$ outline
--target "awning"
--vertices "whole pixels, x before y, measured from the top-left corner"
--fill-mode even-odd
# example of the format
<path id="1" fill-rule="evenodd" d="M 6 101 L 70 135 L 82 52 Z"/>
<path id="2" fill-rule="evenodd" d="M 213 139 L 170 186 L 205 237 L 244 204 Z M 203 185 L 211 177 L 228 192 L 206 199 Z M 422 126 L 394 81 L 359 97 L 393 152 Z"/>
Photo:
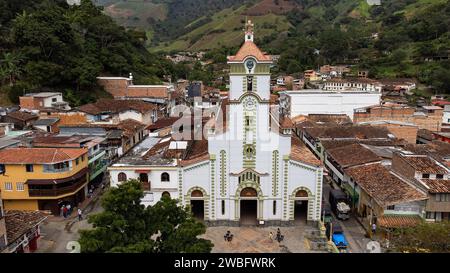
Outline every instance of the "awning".
<path id="1" fill-rule="evenodd" d="M 25 183 L 29 185 L 51 185 L 64 183 L 77 180 L 81 178 L 87 174 L 88 170 L 88 168 L 84 168 L 79 172 L 71 177 L 59 179 L 31 179 L 26 181 Z"/>
<path id="2" fill-rule="evenodd" d="M 421 222 L 421 218 L 417 215 L 384 215 L 384 216 L 377 218 L 378 227 L 379 226 L 385 228 L 398 228 L 415 226 Z"/>

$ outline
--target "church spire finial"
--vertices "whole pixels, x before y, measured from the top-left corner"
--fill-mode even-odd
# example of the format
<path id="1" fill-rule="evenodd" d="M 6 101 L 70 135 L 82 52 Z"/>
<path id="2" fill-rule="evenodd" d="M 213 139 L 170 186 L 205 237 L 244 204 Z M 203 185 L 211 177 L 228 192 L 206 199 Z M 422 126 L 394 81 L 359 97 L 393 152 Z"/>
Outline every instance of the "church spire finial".
<path id="1" fill-rule="evenodd" d="M 252 41 L 253 43 L 254 31 L 254 25 L 251 20 L 247 20 L 246 24 L 245 25 L 245 41 Z"/>

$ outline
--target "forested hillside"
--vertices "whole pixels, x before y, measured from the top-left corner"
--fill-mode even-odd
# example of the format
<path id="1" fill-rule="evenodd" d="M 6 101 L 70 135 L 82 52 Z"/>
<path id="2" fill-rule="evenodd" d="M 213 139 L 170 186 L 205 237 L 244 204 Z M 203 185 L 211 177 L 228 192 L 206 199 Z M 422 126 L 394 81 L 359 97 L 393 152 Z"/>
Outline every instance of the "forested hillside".
<path id="1" fill-rule="evenodd" d="M 289 37 L 278 47 L 267 48 L 274 52 L 281 53 L 280 70 L 290 73 L 328 63 L 348 63 L 357 65 L 357 67 L 369 69 L 371 76 L 376 77 L 415 77 L 425 84 L 433 85 L 437 92 L 450 92 L 450 5 L 448 0 L 388 0 L 382 1 L 382 5 L 369 7 L 365 1 L 341 0 L 296 0 L 303 8 L 291 12 L 288 17 L 294 27 L 290 30 Z"/>
<path id="2" fill-rule="evenodd" d="M 96 85 L 96 77 L 102 74 L 117 75 L 124 76 L 133 71 L 137 81 L 143 83 L 156 83 L 161 81 L 166 69 L 171 69 L 166 60 L 151 54 L 144 47 L 145 33 L 125 29 L 114 22 L 89 0 L 83 0 L 81 6 L 68 6 L 65 1 L 51 0 L 26 0 L 16 1 L 0 1 L 0 89 L 3 94 L 8 93 L 9 99 L 13 102 L 17 102 L 18 96 L 26 92 L 41 90 L 52 90 L 64 92 L 67 98 L 75 105 L 89 101 L 103 95 L 100 89 Z"/>

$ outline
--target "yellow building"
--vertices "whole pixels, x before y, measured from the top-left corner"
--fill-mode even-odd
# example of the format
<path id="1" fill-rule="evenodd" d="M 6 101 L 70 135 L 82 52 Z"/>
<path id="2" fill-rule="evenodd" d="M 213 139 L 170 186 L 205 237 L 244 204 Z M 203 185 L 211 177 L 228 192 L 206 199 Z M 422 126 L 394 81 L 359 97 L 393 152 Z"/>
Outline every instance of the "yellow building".
<path id="1" fill-rule="evenodd" d="M 9 148 L 0 150 L 0 189 L 2 193 L 3 204 L 5 210 L 49 210 L 54 214 L 59 214 L 61 204 L 69 204 L 73 207 L 84 200 L 87 192 L 88 176 L 88 158 L 87 154 L 88 150 L 83 148 L 78 149 L 68 148 Z"/>

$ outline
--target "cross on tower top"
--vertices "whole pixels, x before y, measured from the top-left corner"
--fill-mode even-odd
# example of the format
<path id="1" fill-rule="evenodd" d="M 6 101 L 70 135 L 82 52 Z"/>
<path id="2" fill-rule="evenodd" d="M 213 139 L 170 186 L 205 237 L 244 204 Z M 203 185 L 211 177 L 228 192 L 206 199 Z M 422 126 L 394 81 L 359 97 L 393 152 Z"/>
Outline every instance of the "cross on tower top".
<path id="1" fill-rule="evenodd" d="M 251 20 L 248 20 L 245 25 L 245 41 L 252 41 L 253 43 L 253 38 L 254 32 L 253 34 L 254 29 L 254 25 Z"/>

